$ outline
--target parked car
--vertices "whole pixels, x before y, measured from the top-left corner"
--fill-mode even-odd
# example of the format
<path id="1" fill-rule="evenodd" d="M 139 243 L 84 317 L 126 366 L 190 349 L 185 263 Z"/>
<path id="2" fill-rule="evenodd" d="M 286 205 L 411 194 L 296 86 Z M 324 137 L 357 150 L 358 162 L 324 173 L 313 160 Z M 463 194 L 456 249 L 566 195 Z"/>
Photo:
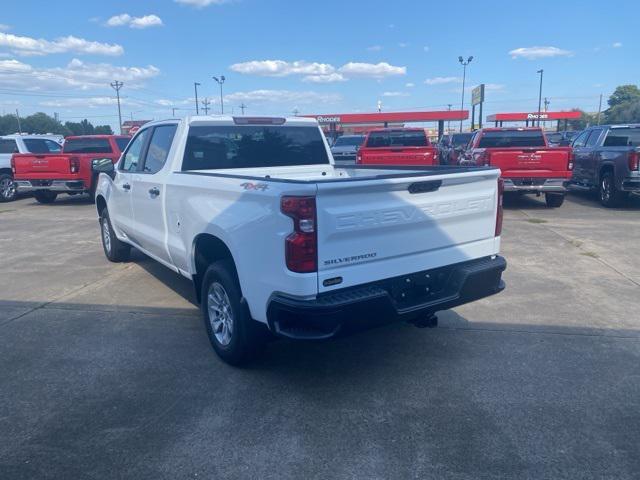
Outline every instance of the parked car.
<path id="1" fill-rule="evenodd" d="M 581 131 L 563 131 L 559 132 L 547 133 L 546 136 L 549 146 L 570 146 L 574 140 Z"/>
<path id="2" fill-rule="evenodd" d="M 58 136 L 38 135 L 8 135 L 0 137 L 0 202 L 5 202 L 12 201 L 15 197 L 16 191 L 11 164 L 11 159 L 14 154 L 19 153 L 56 153 L 61 151 L 62 147 Z"/>
<path id="3" fill-rule="evenodd" d="M 469 142 L 473 136 L 473 132 L 465 132 L 461 133 L 456 133 L 444 135 L 443 136 L 438 144 L 438 148 L 439 160 L 441 165 L 457 165 L 460 158 L 468 146 Z"/>
<path id="4" fill-rule="evenodd" d="M 548 207 L 560 207 L 564 200 L 568 183 L 571 178 L 573 166 L 570 147 L 549 147 L 541 128 L 486 128 L 476 131 L 464 156 L 463 164 L 493 166 L 501 169 L 505 184 L 505 192 L 545 194 L 545 200 Z"/>
<path id="5" fill-rule="evenodd" d="M 363 135 L 345 135 L 338 137 L 331 147 L 331 152 L 336 165 L 344 164 L 346 165 L 355 163 L 356 159 L 356 155 L 364 140 L 365 136 Z"/>
<path id="6" fill-rule="evenodd" d="M 363 324 L 367 326 L 398 317 L 433 326 L 434 312 L 500 292 L 504 287 L 500 274 L 507 267 L 504 259 L 498 256 L 502 221 L 501 191 L 498 168 L 412 168 L 335 167 L 324 137 L 314 118 L 220 117 L 212 118 L 193 117 L 147 124 L 132 139 L 114 171 L 100 175 L 96 196 L 104 253 L 110 261 L 125 261 L 132 245 L 194 283 L 211 344 L 220 357 L 233 365 L 247 360 L 265 340 L 265 333 L 298 339 L 326 339 Z"/>
<path id="7" fill-rule="evenodd" d="M 426 166 L 437 165 L 437 150 L 428 139 L 427 131 L 422 128 L 384 128 L 371 130 L 367 135 L 362 147 L 358 151 L 355 163 L 363 165 L 421 165 Z"/>
<path id="8" fill-rule="evenodd" d="M 598 191 L 600 202 L 606 207 L 614 207 L 620 205 L 629 193 L 640 193 L 640 173 L 639 169 L 640 147 L 640 124 L 630 124 L 628 125 L 615 125 L 595 126 L 587 129 L 578 136 L 573 143 L 573 157 L 575 165 L 571 182 L 572 186 Z"/>
<path id="9" fill-rule="evenodd" d="M 15 154 L 11 160 L 17 192 L 33 192 L 36 199 L 39 203 L 53 203 L 59 193 L 75 194 L 88 193 L 93 196 L 99 172 L 104 168 L 104 163 L 115 163 L 119 158 L 121 153 L 131 137 L 116 135 L 90 135 L 88 136 L 72 136 L 67 138 L 60 153 L 47 153 Z"/>

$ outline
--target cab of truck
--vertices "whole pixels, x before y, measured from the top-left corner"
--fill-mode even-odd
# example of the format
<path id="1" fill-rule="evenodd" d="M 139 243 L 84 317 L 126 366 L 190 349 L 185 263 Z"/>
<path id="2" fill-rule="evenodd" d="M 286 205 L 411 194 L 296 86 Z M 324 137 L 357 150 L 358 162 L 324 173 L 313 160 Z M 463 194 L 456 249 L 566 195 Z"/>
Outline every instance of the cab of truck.
<path id="1" fill-rule="evenodd" d="M 372 130 L 368 133 L 362 146 L 359 150 L 356 157 L 356 163 L 362 165 L 413 165 L 432 166 L 438 164 L 438 154 L 437 149 L 429 140 L 427 131 L 423 128 L 383 128 Z"/>

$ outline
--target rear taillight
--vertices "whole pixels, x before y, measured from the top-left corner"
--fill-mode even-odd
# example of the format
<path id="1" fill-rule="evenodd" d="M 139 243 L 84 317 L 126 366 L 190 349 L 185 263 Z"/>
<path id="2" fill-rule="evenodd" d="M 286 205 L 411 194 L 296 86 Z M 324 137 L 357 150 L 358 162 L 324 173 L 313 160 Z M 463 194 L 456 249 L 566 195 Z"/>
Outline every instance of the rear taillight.
<path id="1" fill-rule="evenodd" d="M 281 200 L 281 212 L 293 219 L 293 231 L 285 240 L 285 255 L 287 268 L 291 271 L 299 273 L 308 273 L 317 271 L 317 243 L 316 220 L 316 202 L 315 197 L 291 196 L 284 196 Z"/>
<path id="2" fill-rule="evenodd" d="M 628 160 L 628 164 L 629 170 L 634 171 L 639 170 L 640 163 L 639 159 L 639 155 L 637 151 L 633 151 L 629 153 Z"/>
<path id="3" fill-rule="evenodd" d="M 10 161 L 12 173 L 15 175 L 16 171 L 15 163 L 15 159 L 12 157 Z"/>
<path id="4" fill-rule="evenodd" d="M 502 177 L 499 177 L 497 183 L 497 192 L 498 196 L 497 205 L 496 221 L 495 228 L 495 236 L 497 237 L 501 235 L 503 219 L 503 207 L 504 185 L 504 181 Z"/>
<path id="5" fill-rule="evenodd" d="M 70 169 L 70 173 L 78 173 L 80 168 L 80 159 L 77 157 L 70 157 L 69 160 Z"/>
<path id="6" fill-rule="evenodd" d="M 567 170 L 571 171 L 574 167 L 574 159 L 575 159 L 573 151 L 570 151 L 569 154 L 569 158 L 567 166 Z"/>

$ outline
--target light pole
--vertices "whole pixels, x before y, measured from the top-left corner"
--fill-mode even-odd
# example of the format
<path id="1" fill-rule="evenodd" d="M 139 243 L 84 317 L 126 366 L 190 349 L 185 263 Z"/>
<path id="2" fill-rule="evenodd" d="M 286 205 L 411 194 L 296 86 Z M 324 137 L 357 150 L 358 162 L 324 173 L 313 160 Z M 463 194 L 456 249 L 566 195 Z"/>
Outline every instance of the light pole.
<path id="1" fill-rule="evenodd" d="M 115 91 L 116 91 L 117 97 L 118 112 L 119 122 L 120 134 L 122 134 L 122 118 L 121 114 L 120 97 L 119 93 L 120 89 L 124 86 L 123 82 L 120 82 L 116 80 L 110 84 Z"/>
<path id="2" fill-rule="evenodd" d="M 543 73 L 543 69 L 541 69 L 536 72 L 540 75 L 539 91 L 538 110 L 538 126 L 540 126 L 541 107 L 542 101 L 542 89 Z"/>
<path id="3" fill-rule="evenodd" d="M 466 72 L 466 68 L 469 63 L 473 60 L 473 56 L 469 56 L 467 60 L 465 61 L 462 56 L 458 56 L 460 57 L 458 58 L 459 62 L 463 67 L 463 75 L 462 94 L 461 107 L 461 111 L 464 110 L 464 98 L 465 90 Z M 463 121 L 461 117 L 459 131 L 462 132 Z"/>
<path id="4" fill-rule="evenodd" d="M 196 82 L 194 82 L 195 97 L 196 115 L 199 115 L 198 95 L 198 91 L 197 87 L 200 86 L 200 83 Z"/>
<path id="5" fill-rule="evenodd" d="M 223 75 L 219 77 L 220 78 L 213 76 L 212 78 L 219 84 L 220 88 L 220 92 L 221 110 L 221 114 L 224 114 L 223 96 L 223 92 L 222 87 L 226 79 Z"/>

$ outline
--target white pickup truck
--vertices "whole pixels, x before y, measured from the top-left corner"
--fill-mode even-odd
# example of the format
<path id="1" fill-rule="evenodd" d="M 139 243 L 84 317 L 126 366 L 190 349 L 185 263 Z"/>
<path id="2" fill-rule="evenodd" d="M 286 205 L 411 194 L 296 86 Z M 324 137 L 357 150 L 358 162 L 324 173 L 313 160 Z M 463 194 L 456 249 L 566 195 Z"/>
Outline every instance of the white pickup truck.
<path id="1" fill-rule="evenodd" d="M 116 165 L 105 162 L 96 194 L 104 251 L 110 261 L 125 261 L 132 245 L 179 274 L 193 280 L 211 344 L 220 357 L 232 365 L 247 361 L 270 334 L 300 339 L 324 339 L 365 326 L 375 325 L 400 317 L 431 327 L 435 312 L 494 294 L 505 288 L 500 276 L 507 265 L 499 253 L 502 213 L 501 171 L 490 167 L 335 167 L 327 142 L 314 118 L 224 117 L 198 117 L 149 123 L 139 130 Z"/>

